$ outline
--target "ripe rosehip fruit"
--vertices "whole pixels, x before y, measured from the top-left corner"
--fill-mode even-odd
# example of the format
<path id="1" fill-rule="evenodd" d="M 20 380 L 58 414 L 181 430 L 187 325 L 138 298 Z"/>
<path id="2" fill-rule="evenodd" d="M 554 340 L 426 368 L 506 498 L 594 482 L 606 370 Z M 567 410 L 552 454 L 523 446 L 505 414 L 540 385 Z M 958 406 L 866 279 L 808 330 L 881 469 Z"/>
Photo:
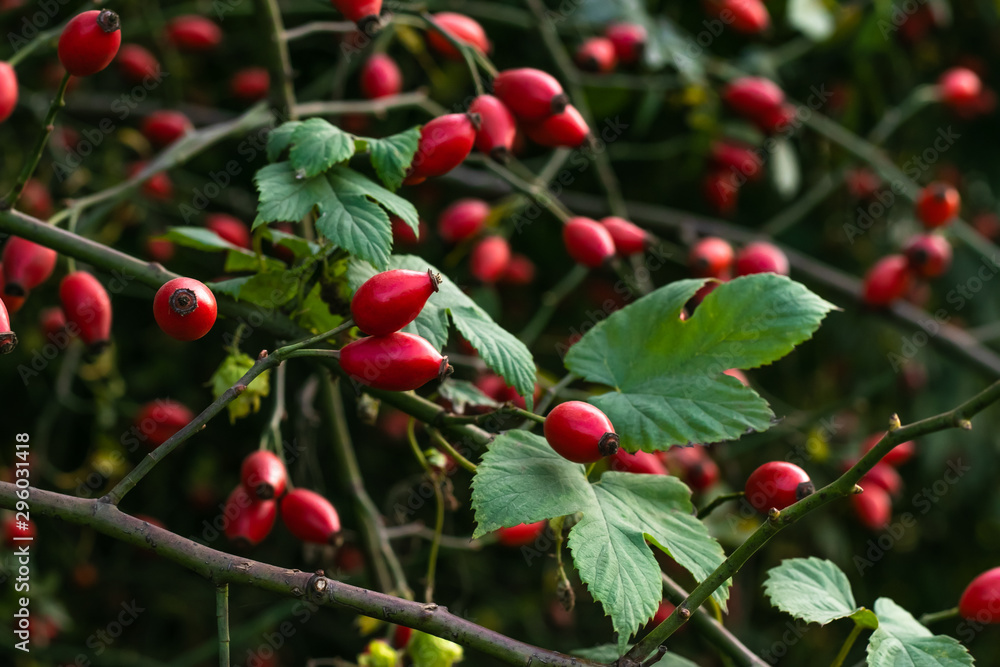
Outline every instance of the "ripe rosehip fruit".
<path id="1" fill-rule="evenodd" d="M 120 22 L 119 15 L 109 9 L 86 11 L 76 16 L 67 23 L 60 36 L 58 44 L 58 57 L 62 65 L 69 74 L 80 77 L 94 74 L 106 68 L 117 54 L 121 41 Z"/>
<path id="2" fill-rule="evenodd" d="M 241 483 L 252 499 L 260 501 L 273 499 L 280 496 L 284 493 L 287 483 L 287 475 L 285 467 L 279 457 L 270 451 L 259 450 L 252 453 L 245 458 L 241 466 Z"/>
<path id="3" fill-rule="evenodd" d="M 1000 623 L 1000 566 L 987 571 L 981 574 L 971 581 L 962 594 L 958 605 L 960 615 L 964 618 L 986 624 Z"/>
<path id="4" fill-rule="evenodd" d="M 520 547 L 534 544 L 537 539 L 542 536 L 548 527 L 548 521 L 543 520 L 537 522 L 526 524 L 519 524 L 515 526 L 499 528 L 496 532 L 497 540 L 501 545 L 509 547 Z"/>
<path id="5" fill-rule="evenodd" d="M 714 168 L 724 171 L 729 171 L 743 175 L 749 181 L 757 181 L 763 174 L 763 162 L 756 151 L 747 145 L 731 141 L 716 141 L 711 145 L 709 159 Z"/>
<path id="6" fill-rule="evenodd" d="M 235 97 L 246 102 L 255 102 L 268 96 L 270 88 L 270 74 L 266 68 L 258 67 L 250 67 L 237 71 L 230 80 L 229 85 L 230 93 Z"/>
<path id="7" fill-rule="evenodd" d="M 331 0 L 331 4 L 348 20 L 356 23 L 359 29 L 366 34 L 370 34 L 377 23 L 382 7 L 382 0 Z"/>
<path id="8" fill-rule="evenodd" d="M 414 231 L 406 222 L 394 214 L 390 214 L 390 219 L 394 243 L 406 246 L 412 246 L 419 245 L 426 236 L 426 225 L 422 219 L 418 219 L 418 230 Z"/>
<path id="9" fill-rule="evenodd" d="M 719 170 L 711 169 L 705 175 L 702 182 L 702 192 L 710 208 L 718 214 L 726 216 L 731 215 L 735 210 L 738 202 L 739 184 L 732 173 Z"/>
<path id="10" fill-rule="evenodd" d="M 438 220 L 438 232 L 442 239 L 449 243 L 457 243 L 476 235 L 484 226 L 490 214 L 491 208 L 484 200 L 469 198 L 459 200 L 448 206 L 441 214 Z"/>
<path id="11" fill-rule="evenodd" d="M 737 253 L 735 260 L 736 275 L 741 276 L 760 273 L 774 273 L 780 275 L 789 275 L 789 261 L 784 252 L 772 244 L 765 242 L 755 242 L 747 245 Z"/>
<path id="12" fill-rule="evenodd" d="M 669 475 L 667 469 L 658 457 L 653 454 L 639 450 L 634 453 L 629 453 L 620 448 L 610 459 L 610 470 L 620 472 L 627 472 L 639 474 Z"/>
<path id="13" fill-rule="evenodd" d="M 146 444 L 149 450 L 157 448 L 173 436 L 185 426 L 195 419 L 195 414 L 185 406 L 175 401 L 159 399 L 148 403 L 142 406 L 134 419 L 131 433 Z"/>
<path id="14" fill-rule="evenodd" d="M 338 513 L 332 504 L 322 496 L 307 489 L 298 488 L 287 493 L 280 501 L 280 508 L 282 520 L 293 536 L 302 541 L 320 544 L 330 544 L 340 531 L 341 527 Z"/>
<path id="15" fill-rule="evenodd" d="M 760 77 L 741 77 L 727 84 L 723 91 L 722 96 L 725 103 L 738 113 L 752 119 L 757 118 L 768 112 L 773 112 L 784 104 L 785 96 L 783 92 L 773 81 Z"/>
<path id="16" fill-rule="evenodd" d="M 434 22 L 449 35 L 459 42 L 471 46 L 485 54 L 490 54 L 492 47 L 490 41 L 481 25 L 470 17 L 460 14 L 451 12 L 441 12 L 433 15 Z M 444 57 L 454 60 L 461 60 L 462 56 L 459 50 L 442 34 L 435 28 L 430 28 L 427 33 L 427 41 L 431 48 Z"/>
<path id="17" fill-rule="evenodd" d="M 901 493 L 903 486 L 903 482 L 902 478 L 895 468 L 883 462 L 879 462 L 859 480 L 859 485 L 866 490 L 873 487 L 881 489 L 891 496 L 896 497 Z"/>
<path id="18" fill-rule="evenodd" d="M 511 256 L 511 251 L 507 240 L 499 236 L 488 236 L 477 243 L 470 255 L 469 265 L 471 274 L 480 281 L 486 283 L 495 283 L 502 277 L 510 262 Z"/>
<path id="19" fill-rule="evenodd" d="M 477 378 L 474 383 L 486 396 L 500 403 L 506 403 L 510 402 L 522 409 L 526 409 L 526 402 L 524 398 L 518 394 L 516 389 L 508 385 L 506 381 L 500 376 L 495 374 L 485 374 Z"/>
<path id="20" fill-rule="evenodd" d="M 941 101 L 946 105 L 955 109 L 964 109 L 978 102 L 982 88 L 982 84 L 978 75 L 971 70 L 963 67 L 957 67 L 948 70 L 942 74 L 938 81 L 938 90 Z"/>
<path id="21" fill-rule="evenodd" d="M 862 298 L 866 304 L 874 306 L 885 306 L 905 295 L 911 284 L 913 275 L 906 257 L 899 255 L 890 255 L 879 260 L 869 271 L 864 279 L 862 289 Z"/>
<path id="22" fill-rule="evenodd" d="M 61 337 L 64 333 L 66 328 L 67 322 L 64 312 L 60 306 L 43 309 L 39 315 L 39 325 L 43 335 L 48 340 L 53 341 Z"/>
<path id="23" fill-rule="evenodd" d="M 569 401 L 556 406 L 548 415 L 544 423 L 544 436 L 552 448 L 564 458 L 577 463 L 591 463 L 615 454 L 619 448 L 619 439 L 609 418 L 599 409 L 587 403 L 579 401 Z"/>
<path id="24" fill-rule="evenodd" d="M 613 238 L 608 230 L 598 222 L 584 217 L 574 217 L 565 223 L 563 229 L 563 241 L 569 255 L 578 263 L 590 268 L 597 268 L 609 261 L 615 254 L 616 250 Z"/>
<path id="25" fill-rule="evenodd" d="M 590 135 L 590 129 L 580 113 L 574 106 L 568 105 L 562 112 L 551 115 L 540 121 L 534 122 L 526 122 L 523 127 L 526 136 L 532 141 L 542 146 L 554 148 L 562 147 L 571 148 L 576 148 L 584 144 Z"/>
<path id="26" fill-rule="evenodd" d="M 107 345 L 110 337 L 112 320 L 112 309 L 109 295 L 101 283 L 90 273 L 83 271 L 76 271 L 63 278 L 60 285 L 60 299 L 67 321 L 75 325 L 78 330 L 80 339 L 94 351 L 99 351 Z"/>
<path id="27" fill-rule="evenodd" d="M 423 126 L 417 150 L 404 183 L 412 185 L 421 183 L 429 177 L 439 176 L 452 170 L 464 161 L 473 148 L 480 121 L 477 115 L 456 113 L 437 117 Z"/>
<path id="28" fill-rule="evenodd" d="M 891 519 L 892 507 L 892 502 L 888 492 L 876 486 L 870 486 L 860 494 L 856 494 L 851 497 L 853 507 L 857 517 L 863 526 L 873 531 L 881 531 Z"/>
<path id="29" fill-rule="evenodd" d="M 431 295 L 438 291 L 441 277 L 430 270 L 423 272 L 407 270 L 390 270 L 375 275 L 360 286 L 353 296 L 350 307 L 355 323 L 361 331 L 374 336 L 380 336 L 401 330 L 418 316 Z"/>
<path id="30" fill-rule="evenodd" d="M 560 83 L 551 75 L 538 69 L 522 68 L 501 71 L 493 81 L 495 96 L 520 120 L 527 122 L 537 122 L 545 119 L 550 115 L 562 113 L 567 107 L 569 100 Z"/>
<path id="31" fill-rule="evenodd" d="M 631 23 L 614 23 L 605 28 L 605 35 L 614 45 L 617 59 L 623 64 L 630 65 L 638 61 L 642 55 L 647 39 L 647 31 L 642 25 Z"/>
<path id="32" fill-rule="evenodd" d="M 55 268 L 57 257 L 56 251 L 19 237 L 11 237 L 4 248 L 2 259 L 2 266 L 5 285 L 5 296 L 25 297 L 29 291 L 46 281 L 51 275 Z"/>
<path id="33" fill-rule="evenodd" d="M 500 281 L 506 284 L 523 286 L 528 285 L 534 282 L 536 272 L 536 268 L 534 262 L 526 256 L 520 253 L 513 253 L 508 264 L 501 277 Z"/>
<path id="34" fill-rule="evenodd" d="M 375 53 L 362 66 L 360 74 L 360 85 L 363 96 L 367 99 L 377 99 L 398 94 L 402 88 L 402 73 L 393 59 L 384 53 Z"/>
<path id="35" fill-rule="evenodd" d="M 593 37 L 584 41 L 577 50 L 574 57 L 577 64 L 584 71 L 599 73 L 605 73 L 613 71 L 617 64 L 617 56 L 614 43 L 606 37 Z"/>
<path id="36" fill-rule="evenodd" d="M 0 300 L 0 354 L 8 354 L 14 350 L 18 342 L 16 334 L 12 330 L 7 309 L 2 300 Z"/>
<path id="37" fill-rule="evenodd" d="M 50 217 L 53 211 L 53 203 L 48 188 L 37 179 L 31 178 L 25 182 L 24 188 L 16 205 L 17 209 L 31 216 L 44 220 Z"/>
<path id="38" fill-rule="evenodd" d="M 757 34 L 766 30 L 770 25 L 770 15 L 765 5 L 759 0 L 706 0 L 705 5 L 706 9 L 712 18 L 718 18 L 728 13 L 728 23 L 735 31 L 747 34 Z"/>
<path id="39" fill-rule="evenodd" d="M 770 135 L 774 135 L 787 131 L 797 116 L 797 109 L 794 105 L 785 104 L 765 111 L 755 118 L 754 121 L 759 129 L 764 133 Z"/>
<path id="40" fill-rule="evenodd" d="M 909 263 L 910 268 L 918 275 L 927 278 L 939 277 L 947 271 L 950 266 L 952 258 L 952 247 L 943 236 L 932 234 L 923 234 L 912 237 L 904 249 L 904 253 Z"/>
<path id="41" fill-rule="evenodd" d="M 615 216 L 609 216 L 600 220 L 600 224 L 604 226 L 611 236 L 618 254 L 624 256 L 643 253 L 650 241 L 648 233 L 633 223 L 623 218 Z"/>
<path id="42" fill-rule="evenodd" d="M 205 52 L 213 50 L 221 43 L 223 36 L 222 32 L 218 25 L 208 18 L 198 15 L 182 15 L 171 20 L 166 27 L 166 39 L 180 50 L 191 52 Z"/>
<path id="43" fill-rule="evenodd" d="M 719 469 L 717 464 L 708 454 L 705 447 L 698 445 L 691 446 L 675 446 L 666 451 L 659 454 L 660 459 L 665 463 L 669 471 L 682 479 L 693 491 L 701 493 L 715 485 L 719 478 Z"/>
<path id="44" fill-rule="evenodd" d="M 205 227 L 214 232 L 225 241 L 242 248 L 250 249 L 252 244 L 251 233 L 248 225 L 241 220 L 230 215 L 222 213 L 216 213 L 205 216 Z"/>
<path id="45" fill-rule="evenodd" d="M 216 321 L 217 313 L 217 304 L 213 293 L 207 286 L 196 280 L 188 278 L 175 278 L 161 286 L 154 297 L 153 306 L 154 318 L 161 329 L 168 335 L 178 340 L 185 341 L 197 340 L 209 332 Z"/>
<path id="46" fill-rule="evenodd" d="M 182 137 L 188 132 L 194 129 L 193 125 L 186 115 L 178 111 L 163 110 L 153 112 L 143 120 L 140 130 L 145 137 L 156 147 L 161 148 L 167 146 Z"/>
<path id="47" fill-rule="evenodd" d="M 874 196 L 883 184 L 881 177 L 876 173 L 869 169 L 861 167 L 848 171 L 845 177 L 846 184 L 848 191 L 853 198 L 861 200 L 867 200 Z"/>
<path id="48" fill-rule="evenodd" d="M 480 116 L 480 126 L 476 136 L 475 147 L 481 152 L 488 155 L 498 162 L 505 163 L 510 159 L 517 133 L 516 121 L 511 113 L 499 99 L 491 95 L 484 94 L 475 98 L 469 107 L 469 112 Z"/>
<path id="49" fill-rule="evenodd" d="M 9 315 L 13 315 L 20 310 L 26 300 L 27 296 L 12 296 L 5 293 L 6 284 L 3 274 L 3 266 L 0 262 L 0 299 L 4 304 Z"/>
<path id="50" fill-rule="evenodd" d="M 746 500 L 758 511 L 765 514 L 772 508 L 782 510 L 814 492 L 815 488 L 805 471 L 792 463 L 781 461 L 772 461 L 759 466 L 748 478 L 745 487 Z"/>
<path id="51" fill-rule="evenodd" d="M 397 649 L 401 649 L 407 646 L 412 636 L 412 628 L 400 625 L 396 625 L 394 630 L 392 644 Z"/>
<path id="52" fill-rule="evenodd" d="M 693 275 L 697 277 L 728 279 L 730 275 L 734 260 L 734 252 L 732 246 L 723 239 L 715 237 L 708 237 L 699 241 L 691 248 L 688 258 L 688 265 Z"/>
<path id="53" fill-rule="evenodd" d="M 20 520 L 13 516 L 4 519 L 3 526 L 3 533 L 4 543 L 8 549 L 13 550 L 19 545 L 23 545 L 26 538 L 33 538 L 37 537 L 37 528 L 35 523 L 29 519 L 27 520 Z"/>
<path id="54" fill-rule="evenodd" d="M 126 44 L 121 47 L 117 59 L 118 67 L 124 79 L 130 83 L 140 83 L 149 78 L 156 77 L 160 68 L 160 64 L 154 55 L 147 49 L 137 44 Z"/>
<path id="55" fill-rule="evenodd" d="M 271 531 L 277 518 L 277 503 L 272 500 L 255 500 L 243 486 L 237 486 L 228 497 L 224 509 L 224 515 L 227 520 L 224 532 L 226 536 L 230 541 L 242 543 L 248 546 L 253 546 L 264 540 Z"/>
<path id="56" fill-rule="evenodd" d="M 0 122 L 5 121 L 13 112 L 17 104 L 19 93 L 18 82 L 14 68 L 6 62 L 0 62 Z"/>
<path id="57" fill-rule="evenodd" d="M 892 466 L 898 466 L 903 464 L 910 460 L 915 453 L 915 441 L 907 441 L 896 446 L 880 460 L 880 461 Z M 861 445 L 860 452 L 863 455 L 869 451 L 884 437 L 885 432 L 872 435 Z"/>
<path id="58" fill-rule="evenodd" d="M 443 378 L 453 372 L 447 357 L 443 356 L 425 339 L 417 335 L 397 332 L 382 336 L 372 336 L 356 340 L 340 349 L 340 365 L 344 372 L 355 381 L 371 387 L 393 391 L 407 391 L 416 389 L 436 378 Z"/>
<path id="59" fill-rule="evenodd" d="M 916 214 L 926 228 L 935 228 L 945 225 L 958 215 L 961 204 L 961 198 L 959 192 L 952 186 L 943 182 L 934 182 L 923 188 L 918 197 L 916 204 Z"/>

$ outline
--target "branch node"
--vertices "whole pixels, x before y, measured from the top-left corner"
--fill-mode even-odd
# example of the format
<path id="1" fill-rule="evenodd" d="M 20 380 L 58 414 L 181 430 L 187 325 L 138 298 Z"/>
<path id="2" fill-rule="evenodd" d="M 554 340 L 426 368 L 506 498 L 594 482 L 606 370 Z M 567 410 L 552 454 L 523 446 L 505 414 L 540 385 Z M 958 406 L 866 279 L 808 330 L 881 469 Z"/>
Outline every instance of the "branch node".
<path id="1" fill-rule="evenodd" d="M 261 361 L 269 356 L 268 350 L 264 349 L 259 354 L 257 358 L 257 361 Z"/>
<path id="2" fill-rule="evenodd" d="M 972 424 L 970 420 L 966 419 L 960 419 L 955 423 L 958 427 L 964 430 L 972 430 Z"/>
<path id="3" fill-rule="evenodd" d="M 247 390 L 247 385 L 243 384 L 237 384 L 232 387 L 232 390 L 235 396 L 239 396 L 240 395 Z"/>
<path id="4" fill-rule="evenodd" d="M 851 491 L 851 493 L 856 495 L 859 494 L 863 493 L 864 489 L 859 485 L 855 484 Z"/>
<path id="5" fill-rule="evenodd" d="M 316 573 L 311 576 L 307 584 L 307 588 L 311 597 L 317 599 L 322 597 L 327 592 L 329 585 L 329 580 L 327 579 L 323 570 L 317 570 Z"/>
<path id="6" fill-rule="evenodd" d="M 889 420 L 889 426 L 888 430 L 891 432 L 901 428 L 902 424 L 898 414 L 893 413 Z"/>
<path id="7" fill-rule="evenodd" d="M 430 617 L 438 609 L 438 605 L 434 603 L 429 603 L 422 606 L 422 615 L 426 617 Z"/>
<path id="8" fill-rule="evenodd" d="M 686 620 L 690 619 L 692 613 L 690 609 L 686 607 L 682 606 L 678 612 L 682 619 Z"/>
<path id="9" fill-rule="evenodd" d="M 781 512 L 776 508 L 771 508 L 768 512 L 768 521 L 772 523 L 776 523 L 781 517 Z"/>

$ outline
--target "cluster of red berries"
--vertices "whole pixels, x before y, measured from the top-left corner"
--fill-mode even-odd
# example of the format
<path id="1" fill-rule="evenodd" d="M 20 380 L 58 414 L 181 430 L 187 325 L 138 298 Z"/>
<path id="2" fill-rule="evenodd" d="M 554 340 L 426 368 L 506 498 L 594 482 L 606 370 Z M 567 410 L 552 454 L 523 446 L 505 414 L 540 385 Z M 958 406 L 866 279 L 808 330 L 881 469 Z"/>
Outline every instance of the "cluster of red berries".
<path id="1" fill-rule="evenodd" d="M 889 255 L 881 259 L 869 270 L 864 279 L 862 289 L 862 297 L 865 303 L 872 306 L 886 306 L 907 294 L 917 278 L 935 278 L 944 274 L 951 265 L 952 249 L 946 238 L 936 231 L 947 225 L 958 216 L 961 204 L 959 192 L 952 186 L 942 182 L 928 184 L 921 192 L 916 203 L 916 215 L 928 232 L 914 236 L 908 241 L 902 254 Z"/>
<path id="2" fill-rule="evenodd" d="M 609 263 L 615 255 L 627 256 L 643 252 L 653 240 L 649 234 L 630 221 L 614 216 L 604 218 L 599 221 L 584 217 L 577 216 L 569 219 L 563 226 L 563 241 L 569 255 L 578 263 L 589 268 L 598 268 Z"/>
<path id="3" fill-rule="evenodd" d="M 694 244 L 689 251 L 688 266 L 693 276 L 701 278 L 712 278 L 719 282 L 709 282 L 696 294 L 695 301 L 698 302 L 722 283 L 734 277 L 762 273 L 774 273 L 780 275 L 788 275 L 790 270 L 788 258 L 782 250 L 773 244 L 761 241 L 749 243 L 737 252 L 733 248 L 726 240 L 716 237 L 706 237 Z"/>
<path id="4" fill-rule="evenodd" d="M 367 386 L 392 391 L 406 391 L 416 389 L 436 378 L 444 378 L 453 371 L 447 359 L 424 338 L 399 331 L 419 316 L 429 297 L 439 289 L 440 277 L 431 271 L 392 270 L 377 274 L 360 286 L 352 299 L 351 310 L 355 323 L 362 332 L 369 334 L 344 346 L 340 351 L 339 361 L 342 369 L 352 379 Z"/>
<path id="5" fill-rule="evenodd" d="M 619 64 L 630 66 L 638 63 L 645 48 L 648 35 L 644 26 L 633 23 L 621 22 L 608 25 L 602 36 L 596 36 L 586 39 L 575 51 L 575 60 L 579 68 L 588 72 L 607 73 L 615 70 Z"/>
<path id="6" fill-rule="evenodd" d="M 882 530 L 891 518 L 893 498 L 898 498 L 903 486 L 902 479 L 896 468 L 910 460 L 915 452 L 915 443 L 911 440 L 896 446 L 877 463 L 859 482 L 864 492 L 851 497 L 855 513 L 862 525 L 874 531 Z M 884 432 L 871 436 L 862 443 L 859 454 L 864 455 L 884 437 Z M 851 467 L 855 461 L 844 462 L 844 470 Z"/>

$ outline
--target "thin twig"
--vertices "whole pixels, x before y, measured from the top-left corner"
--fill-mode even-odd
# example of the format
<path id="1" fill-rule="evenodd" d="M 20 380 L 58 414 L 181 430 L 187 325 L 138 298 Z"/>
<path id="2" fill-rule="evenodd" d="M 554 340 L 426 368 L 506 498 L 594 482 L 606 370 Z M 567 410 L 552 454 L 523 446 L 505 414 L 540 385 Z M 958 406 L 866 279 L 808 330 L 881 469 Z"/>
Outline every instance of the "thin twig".
<path id="1" fill-rule="evenodd" d="M 222 583 L 216 587 L 216 604 L 219 652 L 219 663 L 220 667 L 230 667 L 230 641 L 229 618 L 229 583 Z"/>
<path id="2" fill-rule="evenodd" d="M 43 123 L 42 131 L 28 159 L 24 165 L 13 188 L 6 196 L 2 204 L 2 208 L 11 208 L 16 204 L 22 193 L 26 184 L 33 174 L 44 151 L 48 140 L 54 128 L 54 121 L 60 109 L 65 106 L 65 94 L 71 75 L 66 72 L 61 81 L 57 93 L 50 105 L 49 109 Z"/>

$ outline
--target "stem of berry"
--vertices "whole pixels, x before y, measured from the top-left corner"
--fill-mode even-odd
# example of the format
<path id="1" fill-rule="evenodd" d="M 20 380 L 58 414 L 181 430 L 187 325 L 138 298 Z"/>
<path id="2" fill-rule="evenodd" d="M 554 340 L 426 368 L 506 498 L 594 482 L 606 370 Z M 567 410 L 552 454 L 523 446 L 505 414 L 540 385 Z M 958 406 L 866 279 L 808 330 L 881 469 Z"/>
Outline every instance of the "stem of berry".
<path id="1" fill-rule="evenodd" d="M 7 209 L 14 207 L 22 193 L 27 181 L 31 178 L 44 150 L 49 137 L 54 129 L 54 121 L 59 111 L 65 104 L 65 94 L 71 75 L 67 72 L 62 79 L 55 97 L 51 103 L 43 124 L 43 129 L 29 158 L 18 177 L 14 187 L 6 196 L 1 207 Z"/>
<path id="2" fill-rule="evenodd" d="M 433 440 L 462 467 L 473 474 L 477 471 L 477 466 L 457 451 L 453 445 L 443 436 L 439 430 L 430 428 L 429 432 Z"/>
<path id="3" fill-rule="evenodd" d="M 847 656 L 864 627 L 857 623 L 856 622 L 850 633 L 841 647 L 837 655 L 829 667 L 842 667 L 843 664 Z"/>
<path id="4" fill-rule="evenodd" d="M 924 625 L 928 626 L 933 623 L 958 617 L 959 613 L 958 607 L 948 609 L 924 614 L 919 618 L 919 622 Z"/>
<path id="5" fill-rule="evenodd" d="M 718 507 L 729 501 L 743 498 L 745 494 L 744 490 L 732 493 L 722 494 L 716 497 L 705 506 L 698 510 L 697 517 L 700 519 L 705 517 Z"/>
<path id="6" fill-rule="evenodd" d="M 50 43 L 51 40 L 59 36 L 62 32 L 67 21 L 47 31 L 40 33 L 26 45 L 15 52 L 6 62 L 12 67 L 16 67 L 18 63 L 24 59 L 41 46 Z"/>
<path id="7" fill-rule="evenodd" d="M 219 654 L 219 663 L 220 667 L 230 667 L 230 642 L 229 619 L 229 587 L 228 583 L 224 583 L 216 587 L 216 609 L 218 632 Z"/>

